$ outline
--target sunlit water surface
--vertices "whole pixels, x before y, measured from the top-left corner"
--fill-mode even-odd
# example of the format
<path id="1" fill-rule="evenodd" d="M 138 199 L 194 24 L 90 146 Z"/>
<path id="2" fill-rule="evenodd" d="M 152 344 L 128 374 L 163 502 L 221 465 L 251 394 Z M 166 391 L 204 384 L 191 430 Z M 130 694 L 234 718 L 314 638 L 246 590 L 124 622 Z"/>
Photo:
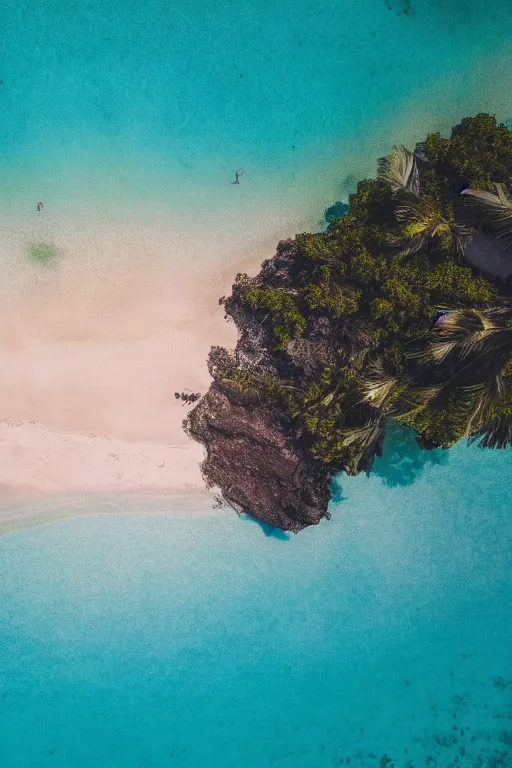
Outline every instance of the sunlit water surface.
<path id="1" fill-rule="evenodd" d="M 0 7 L 0 134 L 3 373 L 11 390 L 8 417 L 57 419 L 58 404 L 69 403 L 69 428 L 88 417 L 87 398 L 65 384 L 75 380 L 109 399 L 90 407 L 92 421 L 104 412 L 134 438 L 167 423 L 168 403 L 145 404 L 165 362 L 187 366 L 182 386 L 195 386 L 199 363 L 206 355 L 218 294 L 239 268 L 271 254 L 276 239 L 320 225 L 324 206 L 347 196 L 393 142 L 414 143 L 431 130 L 446 130 L 466 115 L 486 110 L 511 119 L 510 0 L 498 0 L 486 8 L 478 0 L 282 0 L 278 2 L 98 2 L 5 0 Z M 324 766 L 510 768 L 512 737 L 511 455 L 459 446 L 449 453 L 420 454 L 410 441 L 395 437 L 372 477 L 342 478 L 332 506 L 332 520 L 289 539 L 225 511 L 202 515 L 108 515 L 78 519 L 4 536 L 0 541 L 0 768 L 106 768 Z M 114 308 L 136 301 L 142 284 L 144 297 L 127 319 L 102 305 L 103 288 Z M 63 329 L 69 330 L 77 367 L 72 369 L 60 343 Z M 145 378 L 138 399 L 125 391 L 142 368 Z M 103 339 L 119 348 L 119 357 L 98 354 Z M 23 366 L 15 367 L 13 335 L 22 342 Z M 246 170 L 240 187 L 229 186 L 238 166 Z M 41 254 L 55 255 L 54 272 Z M 46 205 L 40 217 L 34 207 L 39 198 Z"/>
<path id="2" fill-rule="evenodd" d="M 291 538 L 223 510 L 207 516 L 104 516 L 74 520 L 2 537 L 0 541 L 1 695 L 0 765 L 5 766 L 128 766 L 150 768 L 169 766 L 265 766 L 322 767 L 345 764 L 381 768 L 391 759 L 396 766 L 483 766 L 509 768 L 512 758 L 512 489 L 509 482 L 511 455 L 460 446 L 449 452 L 420 453 L 405 436 L 392 437 L 373 477 L 344 478 L 335 491 L 331 520 Z"/>

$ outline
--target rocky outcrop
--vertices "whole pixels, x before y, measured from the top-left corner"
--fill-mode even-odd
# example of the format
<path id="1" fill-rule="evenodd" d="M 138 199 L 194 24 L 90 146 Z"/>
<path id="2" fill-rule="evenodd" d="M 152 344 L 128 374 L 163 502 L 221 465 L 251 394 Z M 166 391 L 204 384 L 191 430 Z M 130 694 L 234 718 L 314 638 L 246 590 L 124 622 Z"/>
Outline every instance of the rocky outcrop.
<path id="1" fill-rule="evenodd" d="M 291 443 L 286 434 L 286 425 L 282 424 L 278 414 L 271 409 L 231 401 L 218 382 L 214 382 L 207 394 L 189 416 L 186 427 L 189 434 L 205 446 L 207 455 L 202 467 L 207 484 L 221 489 L 223 499 L 239 512 L 245 512 L 270 525 L 285 530 L 297 532 L 327 516 L 327 506 L 329 501 L 331 474 L 324 465 L 318 465 Z"/>
<path id="2" fill-rule="evenodd" d="M 512 266 L 509 249 L 512 228 L 502 213 L 511 202 L 512 146 L 512 134 L 491 115 L 479 114 L 455 127 L 449 140 L 434 132 L 412 152 L 400 146 L 379 161 L 377 179 L 361 180 L 347 207 L 339 202 L 325 213 L 330 222 L 325 232 L 305 233 L 279 243 L 275 255 L 264 262 L 257 276 L 237 275 L 231 295 L 219 301 L 236 326 L 239 340 L 233 353 L 215 346 L 208 357 L 213 384 L 186 421 L 187 432 L 207 448 L 202 472 L 209 486 L 218 486 L 227 503 L 271 525 L 295 532 L 326 517 L 331 479 L 335 472 L 370 472 L 376 457 L 380 456 L 387 427 L 393 419 L 414 430 L 421 447 L 448 447 L 467 435 L 488 447 L 502 448 L 511 443 L 509 409 L 512 387 L 507 371 L 510 349 L 501 342 L 510 329 L 510 289 Z M 435 307 L 457 310 L 450 323 L 436 324 Z M 475 409 L 473 399 L 498 390 L 501 394 Z M 480 328 L 493 326 L 499 317 L 502 331 L 482 337 Z M 461 263 L 463 254 L 471 266 Z"/>
<path id="3" fill-rule="evenodd" d="M 207 486 L 220 488 L 222 500 L 240 512 L 246 513 L 272 526 L 289 531 L 297 532 L 329 516 L 327 509 L 331 494 L 331 480 L 337 470 L 313 459 L 305 444 L 284 420 L 283 412 L 265 406 L 224 385 L 220 369 L 232 366 L 239 370 L 297 381 L 319 374 L 341 354 L 354 355 L 367 344 L 364 332 L 364 322 L 360 329 L 357 324 L 334 323 L 326 317 L 311 317 L 307 329 L 301 338 L 291 340 L 284 351 L 276 351 L 275 340 L 268 322 L 258 313 L 248 310 L 246 303 L 241 300 L 241 292 L 248 279 L 246 275 L 238 275 L 230 298 L 221 300 L 227 316 L 236 324 L 239 340 L 233 353 L 218 347 L 212 349 L 208 363 L 213 382 L 208 392 L 190 413 L 183 427 L 190 436 L 204 445 L 207 455 L 201 467 Z M 294 264 L 295 248 L 293 241 L 281 241 L 278 246 L 276 255 L 264 262 L 256 280 L 265 287 L 286 288 L 293 284 L 291 273 Z"/>

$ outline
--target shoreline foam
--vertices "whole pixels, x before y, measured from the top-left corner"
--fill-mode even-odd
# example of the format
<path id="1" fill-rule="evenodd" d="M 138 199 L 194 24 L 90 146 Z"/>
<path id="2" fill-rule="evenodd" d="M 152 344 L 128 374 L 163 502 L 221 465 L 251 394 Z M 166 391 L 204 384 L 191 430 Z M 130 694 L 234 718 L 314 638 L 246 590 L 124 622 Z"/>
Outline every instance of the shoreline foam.
<path id="1" fill-rule="evenodd" d="M 121 493 L 112 496 L 99 493 L 81 494 L 63 494 L 58 496 L 24 495 L 11 495 L 11 500 L 8 505 L 5 497 L 0 505 L 0 536 L 6 535 L 82 517 L 95 517 L 108 515 L 167 516 L 175 518 L 192 515 L 211 516 L 214 512 L 214 493 L 204 490 L 196 493 L 153 493 L 147 492 L 143 494 L 131 492 Z"/>

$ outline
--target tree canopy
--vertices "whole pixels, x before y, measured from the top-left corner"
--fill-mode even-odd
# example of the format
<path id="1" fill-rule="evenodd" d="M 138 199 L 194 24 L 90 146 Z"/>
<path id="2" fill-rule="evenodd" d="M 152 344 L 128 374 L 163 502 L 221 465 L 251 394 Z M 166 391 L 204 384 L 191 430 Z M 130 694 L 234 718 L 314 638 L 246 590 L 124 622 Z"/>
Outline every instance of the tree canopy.
<path id="1" fill-rule="evenodd" d="M 362 180 L 346 206 L 339 202 L 326 211 L 326 232 L 297 234 L 293 240 L 280 243 L 276 254 L 254 279 L 240 274 L 224 307 L 237 323 L 245 324 L 258 339 L 258 354 L 250 361 L 243 357 L 211 354 L 215 376 L 237 397 L 273 408 L 289 425 L 290 435 L 307 447 L 313 458 L 351 473 L 367 469 L 380 449 L 387 424 L 392 419 L 413 428 L 424 447 L 449 446 L 463 438 L 480 441 L 481 446 L 502 448 L 512 443 L 512 283 L 492 274 L 492 263 L 478 269 L 465 258 L 470 243 L 483 242 L 512 258 L 512 154 L 512 133 L 491 115 L 481 114 L 462 120 L 447 139 L 434 132 L 412 151 L 400 145 L 379 161 L 376 178 Z"/>

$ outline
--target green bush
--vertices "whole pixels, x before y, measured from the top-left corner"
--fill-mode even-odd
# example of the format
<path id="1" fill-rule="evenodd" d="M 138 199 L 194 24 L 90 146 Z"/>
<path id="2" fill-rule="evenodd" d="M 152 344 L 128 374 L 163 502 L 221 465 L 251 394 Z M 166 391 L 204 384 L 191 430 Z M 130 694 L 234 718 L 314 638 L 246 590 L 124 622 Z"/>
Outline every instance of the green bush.
<path id="1" fill-rule="evenodd" d="M 244 293 L 244 298 L 251 307 L 256 310 L 267 310 L 271 315 L 274 333 L 278 341 L 278 349 L 283 350 L 291 339 L 301 335 L 306 328 L 306 320 L 299 310 L 294 300 L 290 294 L 281 289 L 248 287 Z"/>
<path id="2" fill-rule="evenodd" d="M 479 272 L 464 260 L 464 250 L 474 231 L 487 231 L 484 212 L 459 220 L 462 209 L 459 193 L 466 186 L 491 191 L 495 181 L 512 187 L 512 134 L 489 114 L 463 120 L 447 139 L 433 132 L 416 149 L 420 188 L 419 195 L 381 180 L 361 180 L 346 209 L 333 205 L 327 232 L 303 233 L 280 245 L 276 259 L 277 270 L 265 269 L 256 280 L 239 275 L 233 297 L 225 303 L 228 313 L 231 301 L 239 300 L 271 329 L 276 342 L 268 356 L 275 355 L 275 370 L 283 370 L 283 379 L 238 369 L 227 373 L 222 380 L 258 402 L 273 403 L 289 421 L 291 434 L 305 443 L 314 459 L 354 472 L 369 465 L 386 420 L 398 419 L 415 430 L 425 445 L 451 446 L 465 435 L 485 435 L 484 444 L 501 446 L 512 442 L 512 348 L 507 359 L 512 322 L 496 333 L 498 356 L 492 356 L 493 318 L 456 353 L 433 360 L 431 342 L 443 338 L 433 326 L 437 307 L 466 310 L 480 317 L 494 305 L 512 304 L 512 285 Z M 458 371 L 457 362 L 487 339 L 491 345 L 478 355 L 471 374 L 471 358 Z M 303 335 L 309 364 L 303 365 L 288 342 Z M 326 345 L 333 365 L 323 364 Z M 318 336 L 312 334 L 320 319 L 321 332 Z M 470 332 L 461 325 L 459 340 Z M 468 397 L 476 397 L 474 409 Z"/>

